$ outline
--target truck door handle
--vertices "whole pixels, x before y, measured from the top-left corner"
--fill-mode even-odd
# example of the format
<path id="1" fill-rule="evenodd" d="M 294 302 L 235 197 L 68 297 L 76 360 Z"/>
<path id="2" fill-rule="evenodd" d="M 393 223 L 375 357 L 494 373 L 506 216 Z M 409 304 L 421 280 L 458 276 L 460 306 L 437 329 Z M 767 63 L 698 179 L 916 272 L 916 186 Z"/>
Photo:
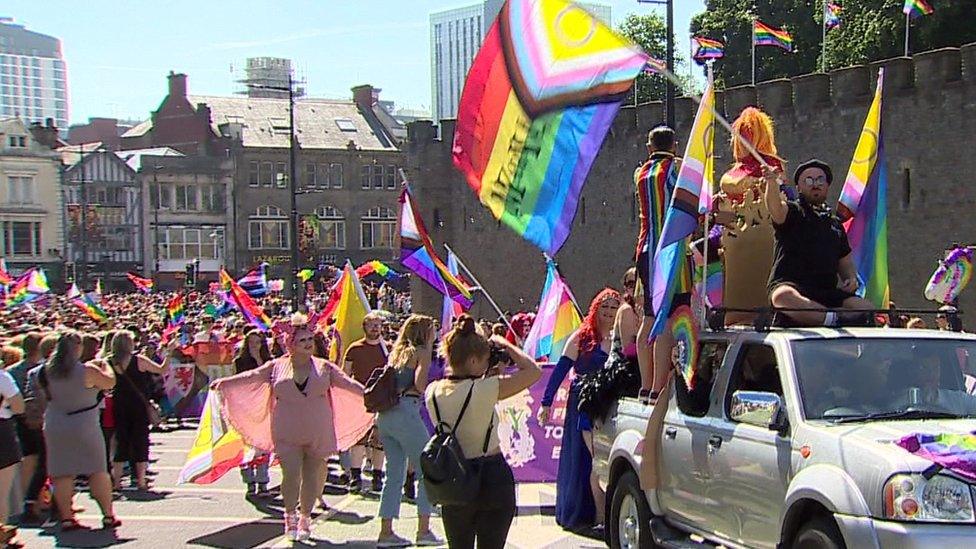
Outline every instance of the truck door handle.
<path id="1" fill-rule="evenodd" d="M 669 439 L 674 440 L 676 437 L 677 433 L 677 429 L 674 427 L 669 427 L 665 429 L 665 437 Z"/>
<path id="2" fill-rule="evenodd" d="M 708 447 L 711 452 L 715 452 L 721 447 L 723 440 L 720 435 L 712 435 L 708 440 Z"/>

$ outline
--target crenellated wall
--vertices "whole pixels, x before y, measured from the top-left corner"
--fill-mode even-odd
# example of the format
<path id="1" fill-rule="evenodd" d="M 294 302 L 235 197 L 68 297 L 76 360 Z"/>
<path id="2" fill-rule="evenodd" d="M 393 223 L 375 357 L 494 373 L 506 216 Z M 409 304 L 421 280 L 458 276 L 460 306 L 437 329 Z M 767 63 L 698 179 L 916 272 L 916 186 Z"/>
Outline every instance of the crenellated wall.
<path id="1" fill-rule="evenodd" d="M 976 43 L 958 48 L 947 48 L 833 71 L 727 89 L 717 93 L 716 108 L 732 120 L 747 105 L 759 105 L 771 114 L 776 124 L 778 150 L 790 167 L 815 156 L 831 164 L 836 177 L 830 193 L 834 202 L 839 193 L 872 96 L 878 68 L 886 67 L 883 121 L 888 171 L 889 258 L 893 299 L 901 306 L 928 306 L 921 292 L 944 248 L 954 241 L 976 243 Z M 451 162 L 454 120 L 443 120 L 440 134 L 427 120 L 410 124 L 407 150 L 409 175 L 420 208 L 435 243 L 449 242 L 504 309 L 535 308 L 545 273 L 542 254 L 508 229 L 498 225 L 477 200 Z M 623 271 L 632 264 L 637 225 L 632 179 L 633 171 L 646 157 L 646 131 L 663 121 L 663 106 L 656 102 L 621 108 L 587 180 L 571 236 L 556 258 L 584 308 L 595 293 L 607 283 L 618 287 Z M 697 107 L 689 97 L 676 100 L 676 127 L 682 151 Z M 441 298 L 420 282 L 415 290 L 416 310 L 439 314 Z M 717 176 L 729 166 L 729 134 L 720 129 L 716 135 Z M 976 316 L 976 288 L 963 293 L 962 307 Z M 487 305 L 476 305 L 475 314 L 490 316 Z M 976 327 L 976 317 L 966 320 L 967 326 Z"/>

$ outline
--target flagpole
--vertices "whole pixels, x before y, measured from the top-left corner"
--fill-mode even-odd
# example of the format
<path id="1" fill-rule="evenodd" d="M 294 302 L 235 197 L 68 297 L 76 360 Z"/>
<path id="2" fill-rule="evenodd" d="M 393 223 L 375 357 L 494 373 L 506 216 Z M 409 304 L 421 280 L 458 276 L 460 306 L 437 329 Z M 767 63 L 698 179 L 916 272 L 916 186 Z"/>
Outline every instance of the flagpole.
<path id="1" fill-rule="evenodd" d="M 905 13 L 905 41 L 904 56 L 907 57 L 909 56 L 909 44 L 910 22 L 910 13 Z"/>
<path id="2" fill-rule="evenodd" d="M 688 76 L 689 78 L 689 83 L 693 80 L 694 76 L 693 70 L 694 60 L 694 35 L 689 35 L 689 66 L 688 64 L 689 72 Z"/>
<path id="3" fill-rule="evenodd" d="M 708 265 L 708 256 L 709 234 L 710 230 L 709 223 L 711 215 L 712 204 L 708 204 L 705 214 L 704 225 L 704 233 L 701 286 L 699 297 L 701 301 L 701 317 L 699 325 L 701 329 L 707 325 L 707 287 Z M 713 85 L 713 68 L 714 60 L 707 61 L 707 86 Z M 711 197 L 711 179 L 714 175 L 706 173 L 701 184 L 710 186 L 708 191 Z M 714 128 L 711 135 L 714 140 Z M 706 161 L 706 167 L 710 164 Z M 700 192 L 706 192 L 703 188 Z"/>
<path id="4" fill-rule="evenodd" d="M 822 45 L 821 68 L 822 72 L 826 73 L 826 46 L 827 24 L 827 14 L 828 4 L 829 0 L 824 0 L 822 14 L 823 18 L 822 27 Z"/>
<path id="5" fill-rule="evenodd" d="M 544 257 L 547 262 L 552 262 L 557 272 L 561 278 L 565 281 L 565 276 L 561 272 L 558 265 L 553 258 L 549 256 L 547 252 L 543 252 Z M 584 316 L 582 310 L 579 305 L 573 293 L 569 291 L 569 296 L 576 309 L 578 314 L 582 317 Z M 568 289 L 568 283 L 567 286 Z"/>
<path id="6" fill-rule="evenodd" d="M 756 78 L 756 61 L 755 28 L 755 24 L 756 20 L 754 18 L 752 28 L 752 85 L 755 86 Z"/>
<path id="7" fill-rule="evenodd" d="M 514 334 L 519 347 L 521 347 L 523 343 L 522 339 L 514 329 L 508 319 L 484 287 L 465 264 L 459 255 L 451 249 L 449 245 L 444 242 L 444 247 L 447 251 L 455 256 L 459 267 L 463 269 L 468 277 L 475 283 L 476 287 L 474 289 L 478 290 L 483 294 L 505 324 L 509 329 Z"/>

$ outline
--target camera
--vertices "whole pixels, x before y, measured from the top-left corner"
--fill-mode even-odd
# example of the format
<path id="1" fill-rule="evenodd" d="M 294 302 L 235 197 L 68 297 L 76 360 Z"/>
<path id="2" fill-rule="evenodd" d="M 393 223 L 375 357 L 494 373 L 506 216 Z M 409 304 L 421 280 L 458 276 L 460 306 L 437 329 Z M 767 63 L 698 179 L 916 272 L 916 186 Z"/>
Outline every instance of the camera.
<path id="1" fill-rule="evenodd" d="M 490 345 L 489 352 L 489 357 L 488 361 L 489 367 L 494 367 L 500 364 L 504 364 L 508 362 L 510 357 L 505 349 L 494 345 Z"/>

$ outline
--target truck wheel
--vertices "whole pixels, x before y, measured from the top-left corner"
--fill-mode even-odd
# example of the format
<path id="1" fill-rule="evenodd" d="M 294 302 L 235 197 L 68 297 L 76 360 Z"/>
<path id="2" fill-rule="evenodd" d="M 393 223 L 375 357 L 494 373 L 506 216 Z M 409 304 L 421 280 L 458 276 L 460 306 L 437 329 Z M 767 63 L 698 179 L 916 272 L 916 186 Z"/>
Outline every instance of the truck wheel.
<path id="1" fill-rule="evenodd" d="M 813 518 L 801 527 L 796 537 L 793 546 L 798 549 L 844 549 L 846 546 L 842 535 L 838 527 L 835 522 L 831 517 L 821 515 Z"/>
<path id="2" fill-rule="evenodd" d="M 612 496 L 610 512 L 610 521 L 608 525 L 610 546 L 613 549 L 652 549 L 656 547 L 650 529 L 650 522 L 652 515 L 644 494 L 639 485 L 639 479 L 633 471 L 626 471 L 616 483 Z"/>

